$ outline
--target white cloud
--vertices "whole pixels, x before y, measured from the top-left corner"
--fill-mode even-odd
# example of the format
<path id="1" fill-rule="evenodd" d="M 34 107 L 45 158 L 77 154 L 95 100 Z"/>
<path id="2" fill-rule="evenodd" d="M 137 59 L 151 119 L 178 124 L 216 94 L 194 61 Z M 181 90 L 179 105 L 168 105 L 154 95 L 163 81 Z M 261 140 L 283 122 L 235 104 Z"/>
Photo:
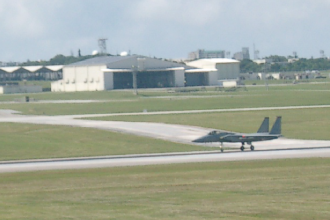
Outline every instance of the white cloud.
<path id="1" fill-rule="evenodd" d="M 148 23 L 157 22 L 175 22 L 186 25 L 191 26 L 201 26 L 206 24 L 219 18 L 222 9 L 221 4 L 224 0 L 210 0 L 206 1 L 198 0 L 193 0 L 189 1 L 183 0 L 143 0 L 138 2 L 131 8 L 131 12 L 134 17 Z"/>
<path id="2" fill-rule="evenodd" d="M 7 59 L 9 53 L 18 56 L 12 60 L 31 59 L 35 56 L 39 58 L 54 56 L 58 53 L 69 54 L 70 50 L 76 51 L 80 48 L 84 55 L 97 48 L 97 38 L 102 37 L 108 37 L 108 52 L 115 53 L 124 50 L 132 49 L 134 53 L 167 57 L 175 57 L 184 56 L 189 52 L 198 48 L 213 49 L 222 49 L 234 52 L 239 51 L 242 46 L 251 46 L 254 42 L 263 55 L 278 53 L 283 54 L 291 54 L 293 50 L 297 50 L 299 54 L 309 56 L 314 47 L 317 54 L 321 48 L 330 52 L 327 42 L 330 36 L 330 28 L 329 24 L 330 16 L 330 0 L 206 0 L 61 0 L 0 0 L 0 39 L 3 44 L 0 60 Z M 37 55 L 36 48 L 39 50 Z"/>
<path id="3" fill-rule="evenodd" d="M 0 3 L 1 10 L 0 17 L 0 27 L 3 29 L 4 33 L 8 33 L 13 36 L 18 37 L 24 38 L 29 37 L 34 37 L 39 35 L 43 33 L 44 27 L 42 21 L 35 13 L 33 9 L 33 4 L 30 3 L 30 1 L 18 0 L 14 0 L 8 1 L 2 0 Z"/>

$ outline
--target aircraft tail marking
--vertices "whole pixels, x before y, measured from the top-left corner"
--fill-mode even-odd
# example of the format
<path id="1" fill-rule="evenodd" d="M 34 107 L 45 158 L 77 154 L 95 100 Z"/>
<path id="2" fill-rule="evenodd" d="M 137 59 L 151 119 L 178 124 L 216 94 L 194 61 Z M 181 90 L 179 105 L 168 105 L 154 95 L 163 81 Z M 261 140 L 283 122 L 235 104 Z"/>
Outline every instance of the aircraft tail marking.
<path id="1" fill-rule="evenodd" d="M 281 135 L 281 116 L 278 116 L 269 134 L 276 135 Z"/>
<path id="2" fill-rule="evenodd" d="M 259 133 L 268 133 L 269 131 L 269 117 L 265 117 L 258 131 L 256 132 Z"/>

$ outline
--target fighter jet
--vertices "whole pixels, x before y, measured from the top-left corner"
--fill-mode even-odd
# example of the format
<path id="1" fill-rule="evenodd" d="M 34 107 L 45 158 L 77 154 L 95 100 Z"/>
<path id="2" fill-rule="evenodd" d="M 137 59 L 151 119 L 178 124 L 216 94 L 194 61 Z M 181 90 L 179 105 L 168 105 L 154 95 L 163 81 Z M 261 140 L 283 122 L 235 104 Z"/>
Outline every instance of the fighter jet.
<path id="1" fill-rule="evenodd" d="M 276 139 L 282 136 L 281 133 L 281 116 L 278 116 L 270 132 L 269 131 L 269 117 L 265 117 L 260 127 L 257 132 L 258 133 L 252 133 L 248 134 L 231 132 L 218 131 L 216 130 L 212 131 L 205 136 L 199 138 L 195 140 L 192 141 L 198 143 L 215 142 L 219 142 L 221 143 L 220 148 L 221 152 L 223 152 L 223 143 L 226 142 L 238 142 L 242 143 L 240 150 L 243 151 L 245 150 L 244 144 L 246 143 L 251 146 L 250 147 L 251 151 L 255 149 L 253 145 L 252 146 L 252 142 L 263 141 L 269 140 Z"/>

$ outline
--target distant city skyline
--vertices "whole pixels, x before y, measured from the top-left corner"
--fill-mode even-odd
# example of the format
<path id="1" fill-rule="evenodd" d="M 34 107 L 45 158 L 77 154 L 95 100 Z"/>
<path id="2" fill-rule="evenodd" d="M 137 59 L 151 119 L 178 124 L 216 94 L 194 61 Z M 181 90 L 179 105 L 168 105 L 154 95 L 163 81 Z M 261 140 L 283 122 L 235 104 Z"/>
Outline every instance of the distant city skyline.
<path id="1" fill-rule="evenodd" d="M 98 38 L 107 38 L 107 52 L 111 54 L 119 54 L 124 51 L 129 51 L 133 54 L 164 58 L 187 58 L 188 54 L 199 49 L 228 51 L 232 54 L 241 51 L 242 47 L 248 47 L 252 59 L 254 44 L 259 53 L 260 58 L 272 55 L 290 56 L 295 50 L 300 58 L 320 57 L 323 51 L 323 56 L 328 56 L 330 33 L 330 13 L 330 0 L 266 0 L 159 0 L 72 0 L 68 1 L 60 0 L 47 1 L 39 0 L 0 0 L 0 62 L 24 62 L 28 60 L 48 60 L 58 54 L 78 56 L 78 50 L 84 55 L 88 55 L 98 49 Z"/>

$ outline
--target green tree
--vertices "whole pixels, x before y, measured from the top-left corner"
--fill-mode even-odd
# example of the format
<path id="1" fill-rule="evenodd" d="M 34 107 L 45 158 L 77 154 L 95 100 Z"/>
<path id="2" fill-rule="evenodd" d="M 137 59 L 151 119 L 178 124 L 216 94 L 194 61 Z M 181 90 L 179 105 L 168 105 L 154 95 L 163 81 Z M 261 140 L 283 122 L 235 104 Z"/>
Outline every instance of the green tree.
<path id="1" fill-rule="evenodd" d="M 287 62 L 288 60 L 286 57 L 282 56 L 275 55 L 271 55 L 271 56 L 265 58 L 267 59 L 271 59 L 273 63 L 274 62 Z"/>
<path id="2" fill-rule="evenodd" d="M 260 72 L 261 68 L 261 66 L 253 62 L 252 60 L 247 59 L 240 62 L 240 69 L 242 73 L 255 72 Z"/>

